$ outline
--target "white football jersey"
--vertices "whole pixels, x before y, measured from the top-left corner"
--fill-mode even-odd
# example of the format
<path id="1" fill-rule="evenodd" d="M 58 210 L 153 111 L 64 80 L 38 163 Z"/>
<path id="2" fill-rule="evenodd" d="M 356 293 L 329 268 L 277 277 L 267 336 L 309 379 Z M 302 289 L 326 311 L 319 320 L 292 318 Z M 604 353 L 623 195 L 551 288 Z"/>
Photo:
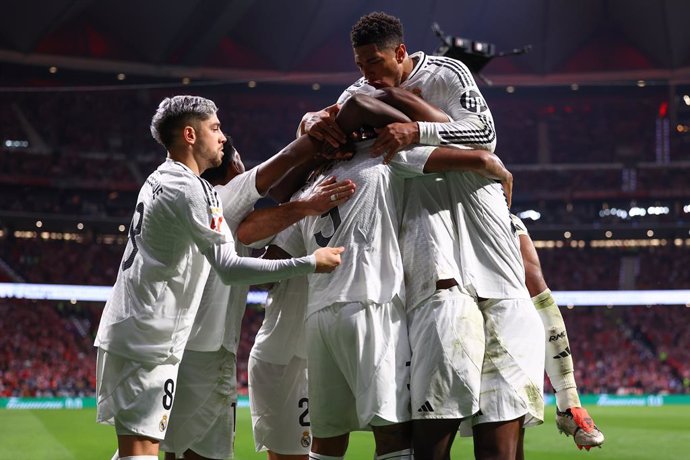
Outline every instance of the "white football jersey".
<path id="1" fill-rule="evenodd" d="M 241 323 L 245 310 L 249 285 L 225 285 L 213 269 L 209 275 L 187 344 L 186 349 L 197 351 L 216 351 L 222 346 L 235 354 L 239 343 Z M 256 188 L 256 179 L 257 167 L 235 177 L 228 184 L 214 187 L 223 204 L 223 213 L 235 245 L 237 255 L 244 257 L 251 257 L 251 250 L 234 239 L 235 232 L 241 221 L 252 211 L 257 200 L 262 198 Z"/>
<path id="2" fill-rule="evenodd" d="M 434 174 L 405 180 L 403 210 L 399 240 L 405 274 L 406 308 L 410 311 L 436 292 L 436 281 L 446 279 L 454 279 L 463 286 L 458 260 L 457 227 L 452 209 L 456 206 L 452 201 L 443 175 Z"/>
<path id="3" fill-rule="evenodd" d="M 196 175 L 182 163 L 168 159 L 147 178 L 139 193 L 126 247 L 116 282 L 104 309 L 94 345 L 112 353 L 136 361 L 155 364 L 178 362 L 181 358 L 199 303 L 211 265 L 201 252 L 214 245 L 231 241 L 230 232 L 223 218 L 220 199 L 209 183 Z"/>
<path id="4" fill-rule="evenodd" d="M 443 177 L 439 175 L 432 178 L 416 178 L 405 182 L 405 207 L 400 237 L 400 242 L 406 276 L 407 308 L 412 309 L 434 292 L 437 280 L 454 278 L 462 287 L 465 283 L 459 265 L 458 244 L 456 240 L 458 233 L 451 210 L 456 206 L 449 199 L 450 193 Z M 428 56 L 421 51 L 410 55 L 416 61 L 413 70 L 400 87 L 409 90 L 446 113 L 452 121 L 445 123 L 419 122 L 421 144 L 448 145 L 479 148 L 493 151 L 497 142 L 492 115 L 471 73 L 463 63 L 446 57 Z M 376 90 L 363 78 L 344 91 L 338 102 L 342 103 L 353 94 L 360 92 L 367 94 Z"/>
<path id="5" fill-rule="evenodd" d="M 472 172 L 446 173 L 447 183 L 450 189 L 452 199 L 456 204 L 454 211 L 457 224 L 460 261 L 464 283 L 472 288 L 479 297 L 490 299 L 529 298 L 525 283 L 524 267 L 519 247 L 519 240 L 511 220 L 510 214 L 501 184 Z"/>
<path id="6" fill-rule="evenodd" d="M 400 215 L 400 199 L 402 195 L 404 178 L 421 175 L 428 156 L 435 147 L 423 146 L 401 151 L 390 165 L 384 165 L 381 158 L 371 158 L 368 152 L 373 141 L 364 141 L 358 147 L 358 152 L 352 160 L 336 163 L 332 169 L 323 173 L 316 181 L 317 184 L 325 175 L 334 175 L 338 180 L 351 179 L 356 185 L 356 192 L 350 200 L 322 215 L 306 217 L 298 223 L 307 252 L 312 252 L 320 247 L 345 247 L 341 265 L 331 274 L 309 274 L 309 299 L 307 316 L 320 309 L 339 302 L 388 303 L 397 295 L 404 301 L 403 273 L 398 238 Z M 293 254 L 295 248 L 283 247 L 288 253 Z"/>
<path id="7" fill-rule="evenodd" d="M 265 317 L 256 337 L 249 356 L 274 364 L 287 365 L 295 355 L 306 360 L 306 349 L 304 325 L 308 298 L 308 281 L 307 276 L 300 276 L 277 282 L 269 292 L 265 307 Z M 292 229 L 298 225 L 295 224 L 277 235 L 272 243 L 280 247 L 290 247 L 295 252 L 290 254 L 295 257 L 307 254 L 300 232 Z M 287 242 L 291 238 L 295 241 Z"/>

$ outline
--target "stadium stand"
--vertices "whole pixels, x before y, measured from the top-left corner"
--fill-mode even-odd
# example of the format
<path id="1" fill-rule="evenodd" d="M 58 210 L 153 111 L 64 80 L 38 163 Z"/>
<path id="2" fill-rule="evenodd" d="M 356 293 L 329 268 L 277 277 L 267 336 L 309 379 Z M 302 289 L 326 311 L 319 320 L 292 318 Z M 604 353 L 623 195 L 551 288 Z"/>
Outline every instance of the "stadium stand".
<path id="1" fill-rule="evenodd" d="M 566 89 L 528 89 L 510 94 L 490 87 L 484 92 L 491 106 L 499 135 L 498 151 L 515 175 L 514 212 L 539 214 L 539 220 L 524 219 L 538 246 L 546 279 L 553 290 L 652 289 L 687 289 L 690 285 L 690 162 L 690 141 L 671 130 L 668 139 L 660 139 L 657 127 L 665 119 L 658 110 L 668 92 L 651 87 L 630 97 L 639 88 L 574 90 Z M 266 85 L 263 89 L 232 86 L 90 92 L 0 93 L 0 134 L 0 282 L 112 285 L 115 280 L 139 183 L 162 161 L 163 153 L 151 138 L 147 128 L 156 103 L 165 95 L 182 91 L 210 97 L 218 103 L 224 130 L 229 134 L 249 167 L 270 156 L 293 138 L 297 121 L 304 112 L 328 105 L 339 96 L 338 88 L 298 88 L 288 94 L 282 87 Z M 571 310 L 563 307 L 582 393 L 690 393 L 690 309 L 683 307 L 577 307 Z M 95 351 L 91 345 L 103 304 L 0 299 L 0 396 L 93 395 Z M 264 312 L 251 306 L 244 317 L 238 364 L 238 380 L 241 391 L 246 391 L 246 360 Z M 659 153 L 667 140 L 670 151 Z"/>

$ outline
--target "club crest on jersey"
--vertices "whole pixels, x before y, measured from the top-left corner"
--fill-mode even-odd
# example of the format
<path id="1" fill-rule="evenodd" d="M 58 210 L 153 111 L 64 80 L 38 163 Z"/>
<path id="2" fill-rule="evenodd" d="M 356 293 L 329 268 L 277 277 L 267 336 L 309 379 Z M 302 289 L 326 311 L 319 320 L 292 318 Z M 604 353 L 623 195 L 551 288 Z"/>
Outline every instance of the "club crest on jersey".
<path id="1" fill-rule="evenodd" d="M 311 439 L 310 432 L 308 431 L 304 431 L 302 435 L 301 440 L 300 442 L 302 447 L 307 448 L 309 447 L 311 443 Z"/>
<path id="2" fill-rule="evenodd" d="M 477 92 L 473 90 L 470 90 L 461 95 L 460 100 L 462 107 L 473 113 L 480 113 L 486 111 L 488 108 L 482 96 Z"/>
<path id="3" fill-rule="evenodd" d="M 161 432 L 165 432 L 168 424 L 168 417 L 167 415 L 163 415 L 160 422 L 159 423 L 159 429 Z"/>
<path id="4" fill-rule="evenodd" d="M 217 207 L 211 207 L 210 209 L 211 213 L 211 217 L 210 228 L 215 231 L 220 231 L 221 226 L 223 221 L 223 217 L 222 210 Z"/>

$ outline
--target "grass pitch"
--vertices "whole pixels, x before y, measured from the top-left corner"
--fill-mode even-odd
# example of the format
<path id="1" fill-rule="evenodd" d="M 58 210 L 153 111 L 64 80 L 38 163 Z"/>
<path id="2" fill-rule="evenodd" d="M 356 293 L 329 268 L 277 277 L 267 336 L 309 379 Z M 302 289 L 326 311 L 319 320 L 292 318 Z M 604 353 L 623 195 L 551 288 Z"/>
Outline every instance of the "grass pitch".
<path id="1" fill-rule="evenodd" d="M 527 430 L 525 446 L 526 458 L 530 460 L 579 459 L 602 460 L 684 460 L 690 458 L 690 407 L 684 406 L 640 407 L 588 407 L 589 412 L 607 437 L 603 449 L 593 449 L 589 452 L 578 450 L 572 440 L 558 433 L 553 420 L 554 406 L 547 406 L 547 423 Z M 114 428 L 95 424 L 95 409 L 78 410 L 0 410 L 0 460 L 109 460 L 116 448 Z M 238 411 L 238 422 L 235 455 L 236 460 L 264 460 L 267 455 L 254 453 L 249 410 L 241 407 Z M 346 459 L 369 460 L 373 457 L 373 441 L 370 433 L 353 433 L 350 446 Z M 473 459 L 471 439 L 457 438 L 454 445 L 452 457 L 456 459 Z"/>

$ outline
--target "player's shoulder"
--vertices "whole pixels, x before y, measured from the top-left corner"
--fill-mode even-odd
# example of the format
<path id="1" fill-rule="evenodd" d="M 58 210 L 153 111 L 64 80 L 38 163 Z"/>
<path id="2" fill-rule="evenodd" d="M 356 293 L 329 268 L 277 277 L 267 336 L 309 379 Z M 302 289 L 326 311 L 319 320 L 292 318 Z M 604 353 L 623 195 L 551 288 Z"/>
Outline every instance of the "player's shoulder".
<path id="1" fill-rule="evenodd" d="M 181 206 L 194 206 L 205 205 L 212 208 L 222 208 L 220 200 L 216 191 L 210 183 L 196 174 L 184 164 L 169 159 L 157 169 L 158 176 L 164 187 L 168 192 L 170 197 Z"/>
<path id="2" fill-rule="evenodd" d="M 465 86 L 476 86 L 474 78 L 466 65 L 461 61 L 443 56 L 436 56 L 424 55 L 423 61 L 419 67 L 420 74 L 430 74 L 439 76 L 445 79 L 456 80 L 460 82 Z"/>
<path id="3" fill-rule="evenodd" d="M 368 81 L 363 77 L 357 80 L 357 81 L 346 88 L 340 96 L 337 101 L 338 104 L 342 104 L 349 99 L 352 95 L 357 94 L 368 94 L 376 90 L 375 88 L 368 84 Z"/>

